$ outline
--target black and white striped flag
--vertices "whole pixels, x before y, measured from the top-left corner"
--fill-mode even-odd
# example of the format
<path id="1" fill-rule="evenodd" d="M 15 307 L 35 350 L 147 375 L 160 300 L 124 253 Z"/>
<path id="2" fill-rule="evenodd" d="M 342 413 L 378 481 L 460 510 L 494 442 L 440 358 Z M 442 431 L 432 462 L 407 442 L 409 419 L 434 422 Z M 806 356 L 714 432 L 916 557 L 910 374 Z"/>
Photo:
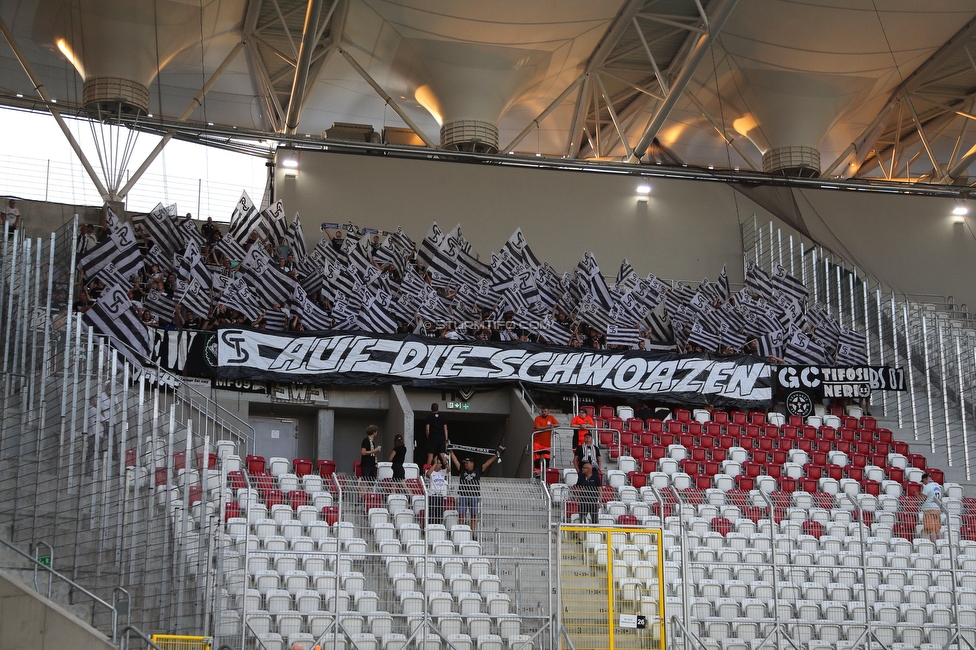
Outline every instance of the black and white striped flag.
<path id="1" fill-rule="evenodd" d="M 150 289 L 142 301 L 144 308 L 148 309 L 159 321 L 173 322 L 177 302 L 155 289 Z"/>
<path id="2" fill-rule="evenodd" d="M 673 344 L 675 340 L 675 336 L 673 332 L 672 327 L 667 317 L 655 310 L 649 312 L 645 320 L 646 326 L 646 331 L 649 339 L 654 342 L 669 344 Z"/>
<path id="3" fill-rule="evenodd" d="M 770 277 L 759 266 L 751 261 L 748 266 L 745 281 L 746 288 L 761 297 L 767 298 L 771 298 L 773 286 Z"/>
<path id="4" fill-rule="evenodd" d="M 176 290 L 177 303 L 182 305 L 196 314 L 205 318 L 209 315 L 211 302 L 209 292 L 195 277 L 189 280 L 178 280 Z"/>
<path id="5" fill-rule="evenodd" d="M 145 264 L 154 265 L 158 266 L 160 270 L 168 270 L 172 269 L 172 259 L 167 257 L 162 249 L 157 244 L 153 244 L 146 253 L 145 256 Z"/>
<path id="6" fill-rule="evenodd" d="M 196 243 L 191 241 L 187 245 L 177 270 L 178 278 L 188 282 L 192 279 L 196 280 L 208 293 L 212 289 L 213 283 L 210 272 L 204 263 Z"/>
<path id="7" fill-rule="evenodd" d="M 156 244 L 169 258 L 184 249 L 183 238 L 176 224 L 166 208 L 160 203 L 147 215 L 133 215 L 132 220 L 133 224 L 141 229 L 148 243 Z"/>
<path id="8" fill-rule="evenodd" d="M 390 316 L 389 302 L 390 298 L 387 294 L 381 293 L 370 297 L 364 300 L 358 316 L 358 324 L 361 329 L 370 332 L 392 334 L 397 331 L 397 321 Z"/>
<path id="9" fill-rule="evenodd" d="M 809 292 L 805 286 L 800 280 L 789 274 L 783 266 L 776 264 L 773 268 L 771 280 L 773 289 L 781 291 L 785 294 L 796 300 L 801 306 L 805 305 L 809 296 Z"/>
<path id="10" fill-rule="evenodd" d="M 281 271 L 279 267 L 271 262 L 267 255 L 258 247 L 252 247 L 241 264 L 242 274 L 261 304 L 266 308 L 276 304 L 283 305 L 293 293 L 297 281 Z"/>
<path id="11" fill-rule="evenodd" d="M 219 252 L 229 260 L 239 262 L 246 258 L 247 252 L 241 244 L 236 241 L 233 237 L 229 235 L 220 238 L 214 246 L 215 250 Z"/>
<path id="12" fill-rule="evenodd" d="M 847 365 L 863 365 L 867 363 L 867 356 L 866 352 L 867 342 L 866 335 L 860 332 L 840 326 L 838 362 Z M 844 361 L 840 362 L 843 354 Z"/>
<path id="13" fill-rule="evenodd" d="M 248 320 L 253 321 L 257 320 L 263 311 L 254 295 L 243 279 L 239 278 L 230 283 L 222 294 L 219 303 L 229 308 L 237 311 L 245 315 Z"/>
<path id="14" fill-rule="evenodd" d="M 730 297 L 730 291 L 726 265 L 724 265 L 716 285 L 718 296 L 723 303 L 728 301 Z"/>
<path id="15" fill-rule="evenodd" d="M 801 365 L 817 365 L 827 362 L 828 356 L 826 350 L 817 344 L 801 331 L 794 330 L 791 337 L 786 342 L 784 353 L 784 358 L 787 363 Z"/>
<path id="16" fill-rule="evenodd" d="M 418 251 L 418 260 L 424 264 L 431 272 L 435 272 L 447 277 L 453 276 L 457 266 L 455 259 L 458 251 L 453 251 L 453 257 L 448 249 L 448 238 L 434 222 L 431 226 Z"/>
<path id="17" fill-rule="evenodd" d="M 269 206 L 261 211 L 261 227 L 269 238 L 273 245 L 277 247 L 279 240 L 287 236 L 288 225 L 285 221 L 283 203 L 280 199 L 273 205 Z"/>
<path id="18" fill-rule="evenodd" d="M 296 212 L 293 220 L 288 229 L 286 236 L 286 240 L 291 248 L 296 262 L 300 268 L 305 268 L 308 257 L 308 253 L 305 243 L 304 235 L 299 213 Z"/>
<path id="19" fill-rule="evenodd" d="M 625 293 L 632 290 L 640 279 L 630 262 L 625 258 L 622 262 L 616 278 L 616 288 L 621 293 Z"/>
<path id="20" fill-rule="evenodd" d="M 765 357 L 784 358 L 784 353 L 786 332 L 781 330 L 777 330 L 761 336 L 756 339 L 758 351 L 759 355 Z"/>
<path id="21" fill-rule="evenodd" d="M 236 240 L 239 244 L 243 245 L 252 231 L 260 227 L 262 217 L 247 194 L 243 192 L 241 197 L 237 203 L 232 214 L 228 231 L 227 236 Z"/>
<path id="22" fill-rule="evenodd" d="M 199 247 L 205 246 L 207 242 L 195 225 L 192 220 L 186 219 L 179 222 L 178 228 L 184 243 L 194 242 Z"/>
<path id="23" fill-rule="evenodd" d="M 125 290 L 119 285 L 114 285 L 103 291 L 90 310 L 83 314 L 84 321 L 98 333 L 108 337 L 114 346 L 128 358 L 142 364 L 149 355 L 151 342 L 148 329 L 140 320 Z"/>
<path id="24" fill-rule="evenodd" d="M 317 331 L 324 331 L 332 328 L 332 317 L 312 302 L 301 287 L 296 287 L 295 292 L 290 303 L 292 311 L 300 313 L 300 322 L 306 330 Z"/>
<path id="25" fill-rule="evenodd" d="M 269 309 L 264 312 L 262 317 L 265 329 L 276 331 L 283 331 L 286 323 L 289 317 L 289 314 L 281 310 Z"/>
<path id="26" fill-rule="evenodd" d="M 632 349 L 637 347 L 640 337 L 640 330 L 637 328 L 620 326 L 612 324 L 607 327 L 606 336 L 606 345 L 621 346 Z"/>
<path id="27" fill-rule="evenodd" d="M 714 353 L 719 349 L 720 341 L 720 337 L 716 334 L 710 331 L 699 321 L 696 321 L 692 324 L 688 338 L 688 343 L 693 345 L 700 346 L 705 352 Z"/>
<path id="28" fill-rule="evenodd" d="M 115 229 L 106 240 L 87 253 L 80 261 L 80 267 L 88 278 L 98 277 L 109 284 L 108 279 L 122 279 L 128 281 L 132 275 L 137 273 L 143 264 L 141 252 L 136 242 L 132 226 L 126 223 Z"/>

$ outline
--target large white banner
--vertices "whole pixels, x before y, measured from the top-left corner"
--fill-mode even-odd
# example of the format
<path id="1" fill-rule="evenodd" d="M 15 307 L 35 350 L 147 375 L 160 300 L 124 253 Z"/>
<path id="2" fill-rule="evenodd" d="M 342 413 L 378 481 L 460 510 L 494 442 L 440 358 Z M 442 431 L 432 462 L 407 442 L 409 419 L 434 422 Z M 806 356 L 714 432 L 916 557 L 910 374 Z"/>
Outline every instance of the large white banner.
<path id="1" fill-rule="evenodd" d="M 362 385 L 380 383 L 403 383 L 432 386 L 477 385 L 516 381 L 554 389 L 653 396 L 697 403 L 766 405 L 772 400 L 770 366 L 757 357 L 707 358 L 639 351 L 618 352 L 517 343 L 461 342 L 406 336 L 383 336 L 342 333 L 307 335 L 226 328 L 218 331 L 218 376 L 227 379 L 265 379 L 286 382 Z"/>

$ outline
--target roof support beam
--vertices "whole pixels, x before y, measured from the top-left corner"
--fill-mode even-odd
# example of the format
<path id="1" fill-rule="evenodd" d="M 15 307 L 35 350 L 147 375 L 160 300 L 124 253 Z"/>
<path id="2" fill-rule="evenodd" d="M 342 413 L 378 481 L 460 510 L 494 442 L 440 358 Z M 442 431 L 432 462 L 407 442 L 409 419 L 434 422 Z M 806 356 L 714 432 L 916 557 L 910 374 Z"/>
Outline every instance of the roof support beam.
<path id="1" fill-rule="evenodd" d="M 308 2 L 301 44 L 298 52 L 297 63 L 288 106 L 285 124 L 285 132 L 292 135 L 296 132 L 303 106 L 312 54 L 316 44 L 316 36 L 324 0 L 309 0 Z"/>
<path id="2" fill-rule="evenodd" d="M 201 105 L 203 100 L 230 65 L 236 58 L 245 45 L 240 41 L 225 58 L 201 89 L 184 110 L 177 118 L 177 121 L 182 122 L 189 118 L 196 108 Z M 130 178 L 125 185 L 117 194 L 120 199 L 126 196 L 176 133 L 176 129 L 169 129 L 160 141 Z"/>
<path id="3" fill-rule="evenodd" d="M 414 121 L 350 54 L 341 48 L 336 49 L 372 88 L 423 141 L 429 148 L 439 148 L 420 128 Z"/>
<path id="4" fill-rule="evenodd" d="M 658 105 L 645 128 L 640 139 L 634 148 L 632 155 L 628 158 L 628 162 L 638 163 L 672 111 L 678 99 L 684 91 L 694 74 L 699 64 L 711 45 L 712 39 L 718 35 L 737 3 L 737 0 L 718 0 L 719 4 L 712 16 L 708 32 L 701 35 L 681 69 L 664 101 Z"/>
<path id="5" fill-rule="evenodd" d="M 595 76 L 599 90 L 602 95 L 608 109 L 609 114 L 618 136 L 625 149 L 626 153 L 628 157 L 632 155 L 632 149 L 629 144 L 613 106 L 609 95 L 603 83 L 599 72 L 595 72 Z M 605 152 L 609 155 L 609 147 Z"/>
<path id="6" fill-rule="evenodd" d="M 582 133 L 585 118 L 589 111 L 589 107 L 591 99 L 591 95 L 589 91 L 590 81 L 590 73 L 584 73 L 582 87 L 575 108 L 574 113 L 569 132 L 569 141 L 567 149 L 567 157 L 572 158 L 576 158 L 581 148 Z"/>
<path id="7" fill-rule="evenodd" d="M 656 78 L 661 88 L 666 95 L 669 92 L 668 85 L 662 75 L 645 37 L 639 23 L 635 17 L 633 23 L 636 32 L 648 58 L 652 66 Z"/>
<path id="8" fill-rule="evenodd" d="M 761 171 L 761 168 L 757 166 L 750 156 L 745 151 L 739 143 L 731 137 L 718 121 L 692 93 L 688 93 L 687 97 L 699 110 L 703 115 L 723 138 L 740 156 L 753 171 Z"/>
<path id="9" fill-rule="evenodd" d="M 853 153 L 857 152 L 851 167 L 859 169 L 870 152 L 881 133 L 891 112 L 896 105 L 900 103 L 899 99 L 887 104 L 876 116 L 871 124 L 862 131 L 858 138 L 845 149 L 830 166 L 821 172 L 820 177 L 824 178 L 828 177 Z M 840 176 L 849 175 L 846 169 Z"/>
<path id="10" fill-rule="evenodd" d="M 892 91 L 888 101 L 871 124 L 873 125 L 886 118 L 894 104 L 899 102 L 910 93 L 915 91 L 926 82 L 929 74 L 938 69 L 960 49 L 965 49 L 966 44 L 976 36 L 976 18 L 973 18 L 965 25 Z M 881 133 L 881 129 L 873 129 L 869 127 L 862 135 L 858 143 L 853 143 L 826 172 L 821 173 L 821 177 L 826 177 L 855 150 L 859 153 L 854 166 L 844 170 L 841 176 L 850 177 L 862 174 L 861 168 Z M 867 139 L 864 135 L 872 136 Z"/>
<path id="11" fill-rule="evenodd" d="M 580 75 L 536 118 L 514 139 L 505 147 L 500 151 L 505 152 L 513 152 L 516 146 L 535 128 L 566 99 L 572 91 L 582 83 L 584 79 L 584 75 Z"/>
<path id="12" fill-rule="evenodd" d="M 112 197 L 88 160 L 77 141 L 69 130 L 60 113 L 52 101 L 50 95 L 39 78 L 4 21 L 0 17 L 0 30 L 7 41 L 18 61 L 34 86 L 37 93 L 46 104 L 48 109 L 58 124 L 73 150 L 89 176 L 103 200 L 111 200 Z"/>
<path id="13" fill-rule="evenodd" d="M 933 166 L 933 174 L 944 182 L 945 176 L 940 167 L 929 142 L 924 132 L 923 126 L 918 116 L 910 97 L 906 91 L 904 99 L 907 106 L 916 126 L 919 137 L 928 156 Z"/>

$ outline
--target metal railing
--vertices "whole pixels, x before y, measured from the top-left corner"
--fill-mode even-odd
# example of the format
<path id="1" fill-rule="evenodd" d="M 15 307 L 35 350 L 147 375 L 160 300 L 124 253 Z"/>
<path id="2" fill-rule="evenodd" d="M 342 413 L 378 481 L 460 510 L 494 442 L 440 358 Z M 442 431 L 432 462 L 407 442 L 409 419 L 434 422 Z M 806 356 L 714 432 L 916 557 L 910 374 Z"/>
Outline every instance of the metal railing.
<path id="1" fill-rule="evenodd" d="M 808 288 L 811 300 L 827 307 L 840 323 L 866 334 L 868 364 L 906 368 L 908 393 L 879 391 L 872 395 L 871 403 L 881 416 L 895 420 L 899 428 L 908 428 L 915 439 L 927 445 L 930 452 L 944 455 L 948 468 L 959 468 L 958 480 L 971 481 L 973 473 L 974 451 L 969 429 L 976 418 L 976 317 L 955 305 L 950 297 L 899 294 L 838 255 L 811 242 L 797 233 L 770 224 L 760 225 L 754 215 L 741 224 L 744 263 L 754 262 L 768 272 L 774 264 L 781 264 Z"/>

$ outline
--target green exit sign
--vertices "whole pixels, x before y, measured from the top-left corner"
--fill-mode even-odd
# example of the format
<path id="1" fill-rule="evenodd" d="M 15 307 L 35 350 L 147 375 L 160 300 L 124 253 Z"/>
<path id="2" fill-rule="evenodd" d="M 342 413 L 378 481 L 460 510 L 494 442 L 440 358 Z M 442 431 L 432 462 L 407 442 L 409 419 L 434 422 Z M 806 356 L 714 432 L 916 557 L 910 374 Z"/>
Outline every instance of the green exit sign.
<path id="1" fill-rule="evenodd" d="M 37 559 L 38 563 L 46 567 L 51 568 L 51 555 L 45 556 L 39 556 Z"/>
<path id="2" fill-rule="evenodd" d="M 469 411 L 471 407 L 469 402 L 455 401 L 447 402 L 447 409 L 458 410 Z"/>

